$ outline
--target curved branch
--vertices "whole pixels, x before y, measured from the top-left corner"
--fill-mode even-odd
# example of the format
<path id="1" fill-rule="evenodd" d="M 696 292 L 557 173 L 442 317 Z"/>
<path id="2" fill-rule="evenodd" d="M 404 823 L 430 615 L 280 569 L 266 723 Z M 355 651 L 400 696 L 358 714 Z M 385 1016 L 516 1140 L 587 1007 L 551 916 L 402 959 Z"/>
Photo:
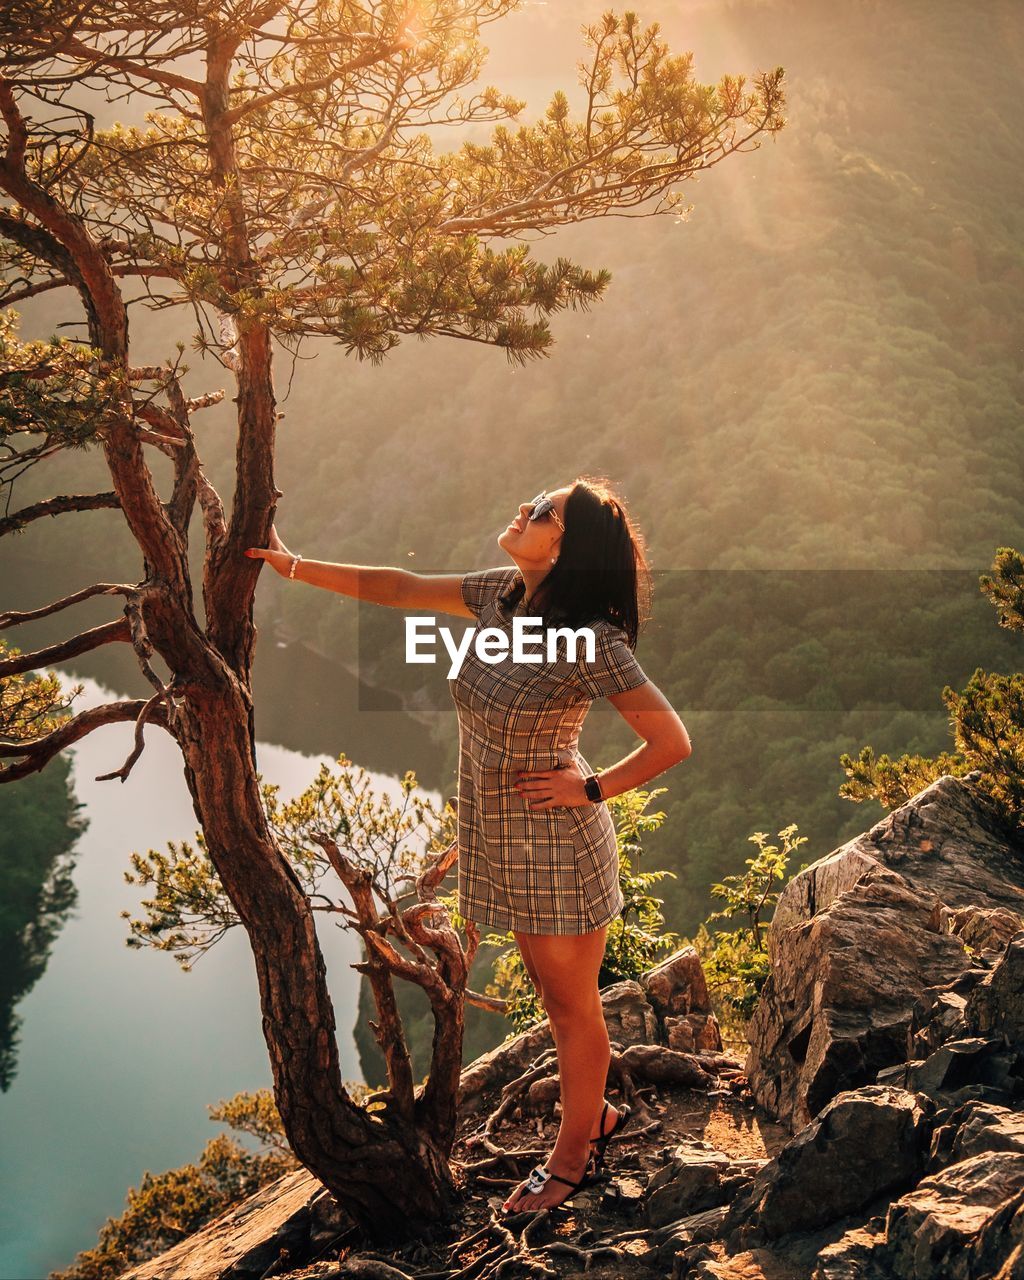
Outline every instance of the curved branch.
<path id="1" fill-rule="evenodd" d="M 156 691 L 156 695 L 166 701 L 170 725 L 174 726 L 177 713 L 170 691 L 178 678 L 177 673 L 173 675 L 170 683 L 167 687 L 152 667 L 150 660 L 155 652 L 147 630 L 142 607 L 142 592 L 133 588 L 126 597 L 125 612 L 129 627 L 131 642 L 144 675 Z"/>
<path id="2" fill-rule="evenodd" d="M 21 290 L 11 293 L 0 294 L 0 305 L 9 307 L 33 297 L 56 288 L 73 287 L 73 282 L 63 278 L 57 278 L 25 286 Z"/>
<path id="3" fill-rule="evenodd" d="M 32 621 L 58 611 L 98 594 L 127 594 L 138 589 L 130 584 L 98 583 L 50 604 L 31 611 L 0 613 L 0 629 Z"/>
<path id="4" fill-rule="evenodd" d="M 173 735 L 172 725 L 176 717 L 177 711 L 167 691 L 161 688 L 144 705 L 136 720 L 133 748 L 121 768 L 110 773 L 97 775 L 95 781 L 110 780 L 117 777 L 124 783 L 136 761 L 140 756 L 144 747 L 143 727 L 147 719 L 151 718 L 156 706 L 166 698 L 170 723 L 163 726 Z"/>
<path id="5" fill-rule="evenodd" d="M 27 758 L 0 770 L 0 784 L 15 781 L 43 768 L 54 755 L 103 725 L 133 720 L 137 721 L 150 703 L 155 704 L 147 715 L 149 720 L 170 732 L 165 710 L 157 698 L 148 701 L 134 700 L 108 704 L 83 711 L 63 725 L 41 738 L 13 743 L 0 741 L 0 756 L 23 756 Z"/>
<path id="6" fill-rule="evenodd" d="M 58 272 L 62 281 L 66 280 L 82 295 L 84 304 L 88 307 L 89 299 L 83 292 L 83 283 L 74 258 L 55 236 L 41 226 L 33 225 L 12 215 L 8 210 L 0 209 L 0 234 Z"/>
<path id="7" fill-rule="evenodd" d="M 340 78 L 352 71 L 363 69 L 382 61 L 410 47 L 413 42 L 410 37 L 370 51 L 340 66 L 326 76 L 306 82 L 283 85 L 259 97 L 251 99 L 225 112 L 222 117 L 225 124 L 231 125 L 252 111 L 261 109 L 282 98 L 304 94 L 328 87 Z"/>
<path id="8" fill-rule="evenodd" d="M 467 988 L 465 992 L 465 999 L 467 1003 L 491 1012 L 505 1014 L 507 1010 L 507 1001 L 500 998 L 487 996 L 473 991 Z"/>
<path id="9" fill-rule="evenodd" d="M 32 504 L 0 520 L 0 536 L 19 529 L 34 520 L 66 512 L 102 509 L 120 509 L 121 504 L 115 491 L 95 494 L 69 495 L 61 495 Z"/>
<path id="10" fill-rule="evenodd" d="M 69 35 L 55 44 L 48 35 L 37 40 L 26 39 L 26 43 L 35 44 L 50 57 L 64 56 L 86 62 L 94 66 L 105 66 L 168 89 L 175 89 L 199 97 L 203 87 L 201 82 L 152 66 L 143 65 L 110 52 L 90 47 L 75 37 Z"/>
<path id="11" fill-rule="evenodd" d="M 67 640 L 33 652 L 19 654 L 0 661 L 0 678 L 29 671 L 88 652 L 104 644 L 117 641 L 130 642 L 132 637 L 128 620 L 123 617 L 80 634 Z"/>

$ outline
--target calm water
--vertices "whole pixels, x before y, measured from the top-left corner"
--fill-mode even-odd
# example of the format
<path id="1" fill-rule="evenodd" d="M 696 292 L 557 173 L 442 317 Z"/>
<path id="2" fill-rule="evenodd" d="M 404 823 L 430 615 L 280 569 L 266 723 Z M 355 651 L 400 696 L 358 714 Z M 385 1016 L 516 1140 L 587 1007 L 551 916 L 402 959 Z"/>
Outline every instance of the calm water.
<path id="1" fill-rule="evenodd" d="M 131 851 L 167 850 L 167 840 L 193 842 L 197 825 L 177 748 L 160 728 L 146 728 L 146 748 L 126 782 L 95 782 L 95 775 L 120 767 L 131 746 L 132 726 L 119 724 L 96 731 L 73 747 L 75 793 L 90 824 L 76 845 L 77 906 L 53 946 L 45 973 L 17 1008 L 22 1020 L 16 1078 L 0 1102 L 0 1277 L 4 1280 L 42 1280 L 52 1269 L 67 1266 L 80 1249 L 92 1246 L 105 1219 L 122 1213 L 127 1187 L 136 1185 L 146 1170 L 156 1173 L 197 1158 L 208 1139 L 225 1130 L 208 1119 L 207 1104 L 271 1083 L 251 955 L 241 926 L 227 935 L 186 974 L 167 953 L 126 948 L 125 908 L 138 917 L 147 888 L 124 882 Z M 373 790 L 399 796 L 398 775 L 412 767 L 435 804 L 442 793 L 428 789 L 425 760 L 432 754 L 425 729 L 396 712 L 359 712 L 354 682 L 316 656 L 278 648 L 263 641 L 256 682 L 257 732 L 276 739 L 257 743 L 258 766 L 265 781 L 281 785 L 280 800 L 297 794 L 343 750 L 355 762 L 391 760 L 391 772 L 365 764 Z M 342 1071 L 346 1079 L 362 1080 L 351 1031 L 356 1019 L 358 938 L 317 916 L 336 1011 Z M 67 664 L 58 671 L 66 687 L 80 680 L 86 687 L 73 710 L 144 692 L 136 685 L 114 691 Z M 333 741 L 343 723 L 359 738 Z"/>

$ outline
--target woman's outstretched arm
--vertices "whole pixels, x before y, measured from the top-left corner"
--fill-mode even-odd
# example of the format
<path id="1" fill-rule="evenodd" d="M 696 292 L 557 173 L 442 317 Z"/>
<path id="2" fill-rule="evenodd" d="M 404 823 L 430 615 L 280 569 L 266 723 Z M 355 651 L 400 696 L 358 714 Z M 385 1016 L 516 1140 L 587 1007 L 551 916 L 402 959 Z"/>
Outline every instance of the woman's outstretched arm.
<path id="1" fill-rule="evenodd" d="M 463 599 L 461 590 L 462 574 L 426 576 L 397 567 L 344 564 L 299 558 L 291 575 L 296 556 L 285 547 L 272 525 L 269 548 L 247 548 L 245 555 L 265 559 L 281 576 L 373 603 L 412 610 L 432 609 L 446 613 L 469 617 L 473 616 Z"/>

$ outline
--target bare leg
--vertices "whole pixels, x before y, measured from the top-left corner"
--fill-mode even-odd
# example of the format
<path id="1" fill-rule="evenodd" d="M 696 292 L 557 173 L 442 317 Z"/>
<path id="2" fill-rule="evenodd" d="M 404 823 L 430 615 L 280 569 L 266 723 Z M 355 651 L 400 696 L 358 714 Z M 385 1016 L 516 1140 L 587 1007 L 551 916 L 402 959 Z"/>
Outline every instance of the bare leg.
<path id="1" fill-rule="evenodd" d="M 596 1136 L 610 1058 L 610 1046 L 596 979 L 604 956 L 606 927 L 581 935 L 525 935 L 532 965 L 538 974 L 557 1049 L 561 1087 L 562 1119 L 554 1149 L 546 1163 L 550 1171 L 577 1183 L 582 1178 L 590 1157 L 589 1138 Z M 566 1185 L 552 1181 L 537 1195 L 525 1191 L 523 1183 L 511 1193 L 505 1205 L 510 1208 L 539 1209 L 565 1200 Z"/>
<path id="2" fill-rule="evenodd" d="M 529 975 L 549 1016 L 552 1038 L 557 1049 L 558 1042 L 556 1021 L 552 1019 L 545 1003 L 542 976 L 531 950 L 531 934 L 514 931 L 514 936 Z M 613 1127 L 619 1114 L 618 1109 L 609 1102 L 607 1112 L 603 1111 L 606 1099 L 602 1098 L 596 1112 L 590 1134 L 590 1140 L 597 1139 Z M 604 1117 L 604 1128 L 601 1127 L 602 1113 Z"/>

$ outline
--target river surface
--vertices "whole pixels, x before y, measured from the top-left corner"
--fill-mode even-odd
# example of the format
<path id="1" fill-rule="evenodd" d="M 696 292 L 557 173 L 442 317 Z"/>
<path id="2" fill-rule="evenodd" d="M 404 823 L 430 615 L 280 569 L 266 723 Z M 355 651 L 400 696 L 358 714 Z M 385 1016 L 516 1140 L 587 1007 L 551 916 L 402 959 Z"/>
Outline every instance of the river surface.
<path id="1" fill-rule="evenodd" d="M 52 1269 L 68 1267 L 78 1251 L 93 1246 L 102 1223 L 122 1213 L 127 1189 L 138 1184 L 146 1170 L 155 1174 L 198 1158 L 207 1140 L 227 1129 L 210 1121 L 206 1107 L 241 1091 L 271 1086 L 251 952 L 242 927 L 232 930 L 186 974 L 168 952 L 127 948 L 124 909 L 138 917 L 149 888 L 124 881 L 132 851 L 167 850 L 169 840 L 195 842 L 196 821 L 177 746 L 161 728 L 146 727 L 144 751 L 126 782 L 95 782 L 96 775 L 119 768 L 131 749 L 132 725 L 114 725 L 95 731 L 71 748 L 75 792 L 89 825 L 75 844 L 77 904 L 53 945 L 45 971 L 16 1009 L 21 1018 L 16 1075 L 9 1091 L 0 1095 L 0 1277 L 4 1280 L 43 1280 Z M 427 731 L 398 712 L 360 713 L 355 683 L 334 664 L 303 651 L 263 641 L 254 678 L 258 728 L 276 740 L 257 742 L 257 762 L 264 781 L 280 785 L 279 801 L 297 794 L 343 750 L 353 762 L 392 760 L 390 772 L 365 765 L 373 791 L 400 797 L 400 772 L 415 767 L 426 795 L 437 804 L 442 794 L 426 785 Z M 363 1080 L 353 1039 L 359 976 L 349 966 L 360 959 L 359 938 L 316 916 L 335 1007 L 342 1072 L 346 1079 Z M 114 689 L 86 675 L 82 661 L 57 668 L 65 688 L 81 681 L 86 689 L 73 703 L 73 711 L 144 691 Z M 359 737 L 331 743 L 342 724 Z"/>

